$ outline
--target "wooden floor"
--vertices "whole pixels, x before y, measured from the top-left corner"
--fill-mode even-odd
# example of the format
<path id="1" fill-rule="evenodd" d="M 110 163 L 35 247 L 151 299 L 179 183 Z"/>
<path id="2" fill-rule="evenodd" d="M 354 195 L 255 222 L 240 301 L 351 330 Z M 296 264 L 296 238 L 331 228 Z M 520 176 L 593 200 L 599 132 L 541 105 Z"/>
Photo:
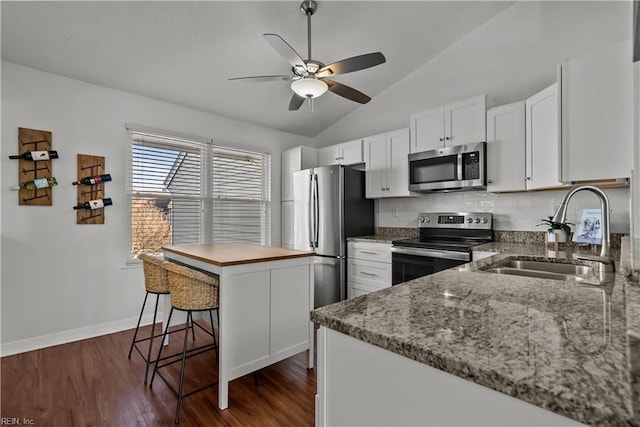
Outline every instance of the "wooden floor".
<path id="1" fill-rule="evenodd" d="M 156 376 L 152 388 L 143 384 L 145 363 L 135 349 L 129 361 L 127 355 L 133 334 L 132 330 L 1 358 L 1 417 L 8 418 L 30 419 L 38 426 L 173 426 L 177 399 L 164 382 Z M 293 357 L 259 371 L 257 386 L 252 375 L 233 380 L 229 385 L 229 408 L 223 411 L 217 408 L 217 386 L 183 399 L 180 426 L 312 426 L 314 422 L 314 397 L 316 390 L 316 371 L 307 369 L 307 353 L 303 352 Z M 210 351 L 187 360 L 185 387 L 187 392 L 217 379 L 217 366 L 214 352 Z M 173 334 L 169 351 L 181 352 L 183 334 Z M 179 363 L 165 368 L 166 376 L 177 384 Z M 196 328 L 196 345 L 201 345 L 211 338 Z M 150 327 L 140 329 L 148 335 Z M 189 337 L 190 346 L 195 345 Z"/>

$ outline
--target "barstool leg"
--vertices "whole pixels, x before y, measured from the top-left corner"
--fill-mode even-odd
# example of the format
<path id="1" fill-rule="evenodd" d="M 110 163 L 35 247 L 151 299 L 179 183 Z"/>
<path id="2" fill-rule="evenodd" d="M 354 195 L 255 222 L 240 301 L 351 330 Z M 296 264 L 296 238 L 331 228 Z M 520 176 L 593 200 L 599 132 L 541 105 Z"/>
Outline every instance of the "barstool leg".
<path id="1" fill-rule="evenodd" d="M 154 313 L 153 320 L 149 342 L 149 347 L 147 356 L 145 373 L 144 382 L 145 386 L 147 384 L 148 374 L 149 365 L 152 363 L 151 358 L 152 348 L 154 340 L 155 328 L 157 313 L 159 301 L 159 294 L 156 294 L 156 299 Z"/>
<path id="2" fill-rule="evenodd" d="M 190 325 L 192 333 L 192 338 L 194 342 L 195 340 L 195 329 L 193 323 L 193 319 L 191 315 L 191 323 L 187 322 L 187 329 L 189 326 Z"/>
<path id="3" fill-rule="evenodd" d="M 168 333 L 168 331 L 172 315 L 174 308 L 173 310 L 173 306 L 170 310 L 170 311 L 162 338 L 161 345 L 160 344 L 158 355 L 155 362 L 154 369 L 151 380 L 149 384 L 150 387 L 152 387 L 153 381 L 158 368 L 158 364 L 160 360 L 163 347 L 164 347 L 163 343 L 165 342 L 166 336 Z"/>
<path id="4" fill-rule="evenodd" d="M 178 425 L 181 406 L 182 395 L 184 376 L 186 357 L 188 338 L 188 326 L 185 330 L 182 358 L 181 367 L 179 386 L 178 391 L 176 412 L 175 423 Z M 192 322 L 192 314 L 190 310 L 187 313 L 187 322 L 191 319 Z"/>
<path id="5" fill-rule="evenodd" d="M 218 349 L 214 326 L 213 321 L 212 310 L 209 310 L 209 312 L 211 324 L 213 339 L 215 348 L 216 358 L 218 358 Z"/>
<path id="6" fill-rule="evenodd" d="M 136 342 L 137 335 L 141 321 L 141 320 L 146 303 L 149 292 L 146 292 L 142 307 L 137 324 L 133 339 L 130 348 L 130 350 L 128 354 L 128 359 L 132 358 L 131 357 L 132 351 Z"/>

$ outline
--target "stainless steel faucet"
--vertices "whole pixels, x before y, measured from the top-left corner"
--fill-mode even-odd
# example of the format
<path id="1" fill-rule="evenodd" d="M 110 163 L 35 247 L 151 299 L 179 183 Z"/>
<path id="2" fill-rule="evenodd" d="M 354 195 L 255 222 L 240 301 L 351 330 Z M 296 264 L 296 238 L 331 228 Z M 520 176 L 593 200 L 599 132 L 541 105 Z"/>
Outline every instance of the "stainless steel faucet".
<path id="1" fill-rule="evenodd" d="M 573 188 L 565 194 L 560 204 L 551 221 L 563 223 L 565 221 L 568 203 L 572 196 L 578 192 L 585 190 L 591 191 L 599 198 L 602 212 L 602 243 L 600 257 L 578 254 L 574 254 L 574 258 L 600 262 L 604 266 L 604 271 L 615 271 L 614 262 L 610 247 L 610 236 L 609 201 L 607 195 L 597 187 L 589 185 L 580 185 Z"/>

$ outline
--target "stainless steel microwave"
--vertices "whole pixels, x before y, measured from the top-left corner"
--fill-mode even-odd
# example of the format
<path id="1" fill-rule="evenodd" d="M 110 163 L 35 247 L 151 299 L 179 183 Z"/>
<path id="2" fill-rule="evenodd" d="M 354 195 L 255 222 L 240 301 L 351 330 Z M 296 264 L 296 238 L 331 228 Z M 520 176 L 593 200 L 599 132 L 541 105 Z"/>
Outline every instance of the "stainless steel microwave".
<path id="1" fill-rule="evenodd" d="M 433 150 L 409 154 L 409 191 L 420 192 L 476 190 L 486 189 L 486 142 L 446 147 Z"/>

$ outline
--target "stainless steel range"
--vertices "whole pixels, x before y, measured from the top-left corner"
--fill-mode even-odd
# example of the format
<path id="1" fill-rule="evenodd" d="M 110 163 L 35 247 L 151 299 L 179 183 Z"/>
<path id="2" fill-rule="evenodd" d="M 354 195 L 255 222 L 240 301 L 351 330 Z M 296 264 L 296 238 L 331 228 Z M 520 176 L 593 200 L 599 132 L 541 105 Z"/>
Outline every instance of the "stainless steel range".
<path id="1" fill-rule="evenodd" d="M 472 260 L 471 247 L 484 243 L 492 241 L 492 213 L 477 213 L 448 212 L 446 213 L 420 213 L 418 219 L 418 225 L 420 236 L 416 238 L 398 240 L 392 241 L 392 284 L 394 285 L 466 263 Z"/>

